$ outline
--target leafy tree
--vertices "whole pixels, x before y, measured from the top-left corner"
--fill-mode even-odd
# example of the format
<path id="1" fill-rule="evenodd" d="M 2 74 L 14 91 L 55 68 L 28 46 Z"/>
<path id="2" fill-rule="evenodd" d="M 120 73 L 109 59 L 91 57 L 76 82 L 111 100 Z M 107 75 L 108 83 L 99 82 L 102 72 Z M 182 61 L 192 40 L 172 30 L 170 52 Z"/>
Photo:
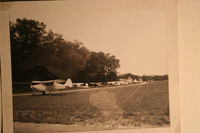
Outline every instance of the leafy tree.
<path id="1" fill-rule="evenodd" d="M 157 81 L 164 80 L 168 80 L 168 75 L 143 75 L 142 77 L 143 81 L 148 81 L 152 80 Z"/>
<path id="2" fill-rule="evenodd" d="M 26 69 L 34 64 L 38 63 L 37 49 L 40 44 L 43 37 L 43 35 L 47 32 L 45 31 L 46 25 L 43 23 L 30 19 L 29 20 L 24 18 L 25 19 L 18 19 L 17 18 L 16 23 L 10 23 L 10 28 L 11 48 L 12 68 L 13 79 L 15 80 L 19 79 L 24 80 L 26 79 L 26 74 L 24 71 L 24 69 Z"/>
<path id="3" fill-rule="evenodd" d="M 15 24 L 11 23 L 10 30 L 11 44 L 15 44 L 16 45 L 11 45 L 11 48 L 13 55 L 17 54 L 18 56 L 11 56 L 18 62 L 22 62 L 24 63 L 28 58 L 34 60 L 32 59 L 36 58 L 35 53 L 38 47 L 38 45 L 40 45 L 44 35 L 46 32 L 45 30 L 46 26 L 45 24 L 38 21 L 32 20 L 33 19 L 28 20 L 24 18 L 25 19 L 17 19 Z"/>
<path id="4" fill-rule="evenodd" d="M 50 72 L 48 70 L 45 66 L 39 65 L 37 65 L 33 67 L 27 71 L 25 72 L 28 73 L 28 78 L 30 81 L 37 80 L 47 80 L 56 79 L 57 77 Z"/>
<path id="5" fill-rule="evenodd" d="M 119 59 L 116 58 L 116 57 L 109 54 L 106 54 L 102 52 L 92 52 L 89 59 L 86 64 L 84 71 L 81 71 L 78 76 L 80 78 L 76 78 L 80 81 L 88 82 L 91 81 L 101 81 L 105 82 L 107 81 L 116 80 L 117 78 L 117 68 L 121 67 L 120 66 L 119 63 Z"/>
<path id="6" fill-rule="evenodd" d="M 131 73 L 127 73 L 125 74 L 117 76 L 120 78 L 125 79 L 126 79 L 130 77 L 133 79 L 137 79 L 138 81 L 139 77 L 138 75 L 135 75 Z"/>
<path id="7" fill-rule="evenodd" d="M 72 78 L 74 81 L 74 79 L 79 71 L 83 70 L 85 68 L 86 62 L 89 56 L 90 52 L 87 48 L 83 47 L 83 43 L 79 41 L 75 40 L 74 42 L 69 41 L 65 41 L 62 37 L 62 35 L 57 34 L 50 31 L 46 37 L 44 44 L 42 46 L 43 54 L 42 58 L 42 62 L 47 66 L 49 70 L 56 74 L 57 74 L 58 77 L 66 79 L 67 78 Z"/>
<path id="8" fill-rule="evenodd" d="M 31 80 L 30 77 L 38 77 L 38 81 L 40 76 L 37 76 L 36 72 L 34 73 L 26 73 L 29 71 L 34 69 L 32 68 L 38 68 L 35 66 L 40 66 L 44 67 L 46 72 L 50 72 L 50 73 L 56 77 L 65 79 L 68 78 L 74 78 L 78 72 L 84 69 L 88 58 L 90 53 L 88 49 L 83 46 L 83 43 L 77 40 L 73 41 L 74 42 L 64 40 L 62 35 L 55 33 L 52 31 L 46 32 L 46 25 L 43 23 L 35 20 L 29 19 L 23 18 L 25 19 L 17 19 L 15 23 L 10 23 L 10 29 L 11 45 L 12 61 L 13 81 L 20 81 Z M 48 73 L 45 74 L 47 75 L 42 77 L 48 77 Z"/>
<path id="9" fill-rule="evenodd" d="M 46 24 L 35 20 L 23 18 L 24 19 L 17 19 L 15 23 L 10 23 L 11 50 L 12 56 L 12 61 L 13 81 L 19 81 L 42 80 L 47 80 L 50 78 L 60 78 L 64 79 L 68 78 L 72 78 L 73 81 L 102 81 L 117 80 L 117 69 L 119 66 L 119 60 L 114 56 L 100 52 L 92 52 L 85 48 L 82 42 L 77 40 L 71 41 L 67 41 L 63 38 L 61 34 L 54 33 L 53 31 L 46 31 Z"/>

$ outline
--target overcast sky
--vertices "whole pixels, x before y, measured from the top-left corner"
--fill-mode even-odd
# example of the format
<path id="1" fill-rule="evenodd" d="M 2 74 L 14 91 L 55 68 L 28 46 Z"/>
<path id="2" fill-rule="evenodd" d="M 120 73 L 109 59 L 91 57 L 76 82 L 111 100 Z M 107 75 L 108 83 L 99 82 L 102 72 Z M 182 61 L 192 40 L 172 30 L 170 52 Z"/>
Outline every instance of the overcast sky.
<path id="1" fill-rule="evenodd" d="M 120 59 L 120 66 L 119 73 L 125 73 L 129 72 L 140 75 L 147 74 L 167 74 L 167 35 L 167 16 L 163 1 L 159 0 L 152 0 L 148 3 L 144 0 L 66 0 L 68 1 L 46 2 L 18 2 L 14 4 L 10 10 L 10 18 L 12 22 L 17 18 L 22 18 L 24 17 L 38 20 L 47 24 L 47 29 L 62 34 L 65 40 L 72 41 L 76 39 L 83 42 L 88 49 L 95 51 L 102 51 L 114 55 Z"/>

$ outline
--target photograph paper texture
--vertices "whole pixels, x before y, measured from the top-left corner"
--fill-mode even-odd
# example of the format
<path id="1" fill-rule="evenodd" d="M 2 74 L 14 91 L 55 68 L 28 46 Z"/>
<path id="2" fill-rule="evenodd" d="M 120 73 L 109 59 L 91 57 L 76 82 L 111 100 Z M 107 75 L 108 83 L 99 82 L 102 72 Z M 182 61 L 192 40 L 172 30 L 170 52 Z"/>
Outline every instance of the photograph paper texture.
<path id="1" fill-rule="evenodd" d="M 12 89 L 2 89 L 5 88 L 12 88 L 11 75 L 11 71 L 10 52 L 10 46 L 9 27 L 9 20 L 7 11 L 3 9 L 3 10 L 0 11 L 0 17 L 1 21 L 0 26 L 1 30 L 0 35 L 0 43 L 1 49 L 0 47 L 1 59 L 1 83 L 2 81 L 1 87 L 2 87 L 1 91 L 2 113 L 2 123 L 3 127 L 1 127 L 1 131 L 6 132 L 13 132 L 13 126 L 12 104 Z"/>
<path id="2" fill-rule="evenodd" d="M 191 132 L 196 133 L 200 132 L 199 124 L 200 122 L 200 94 L 199 90 L 200 86 L 199 81 L 200 77 L 200 73 L 199 69 L 200 65 L 200 47 L 199 42 L 200 44 L 199 36 L 200 32 L 199 30 L 200 26 L 199 24 L 200 20 L 198 16 L 200 15 L 199 4 L 200 6 L 200 1 L 196 0 L 180 0 L 178 6 L 178 24 L 179 52 L 179 67 L 180 79 L 179 77 L 180 83 L 180 97 L 181 125 L 181 131 L 182 133 L 186 133 Z"/>
<path id="3" fill-rule="evenodd" d="M 2 113 L 2 100 L 1 98 L 0 107 L 0 115 L 1 113 L 0 122 L 0 128 L 2 133 L 2 126 L 3 128 L 2 123 L 2 119 L 3 121 L 2 116 L 3 116 Z M 2 99 L 2 88 L 1 85 L 2 87 L 1 74 L 1 60 L 0 63 L 0 95 Z"/>
<path id="4" fill-rule="evenodd" d="M 2 43 L 6 53 L 0 58 L 7 59 L 4 65 L 8 65 L 7 70 L 7 76 L 2 76 L 3 89 L 6 82 L 8 94 L 3 91 L 3 96 L 10 97 L 8 107 L 10 114 L 6 112 L 6 114 L 9 118 L 6 123 L 14 125 L 14 132 L 57 132 L 61 130 L 64 132 L 70 131 L 77 132 L 88 131 L 93 132 L 97 131 L 104 132 L 153 132 L 174 133 L 179 132 L 179 105 L 178 82 L 178 55 L 176 15 L 176 0 L 169 0 L 164 3 L 158 0 L 154 0 L 150 2 L 134 0 L 132 1 L 83 1 L 75 0 L 73 1 L 18 2 L 13 2 L 11 7 L 3 12 L 7 15 L 4 20 L 7 28 L 4 33 L 10 33 L 7 43 Z M 166 112 L 159 112 L 166 106 L 155 106 L 155 111 L 136 95 L 141 95 L 141 98 L 146 97 L 148 105 L 159 105 L 159 102 L 164 98 L 169 111 L 168 118 Z M 40 32 L 37 34 L 26 33 L 24 29 L 31 30 L 28 28 L 32 23 L 37 25 Z M 24 41 L 32 47 L 37 45 L 35 53 L 23 46 L 19 49 L 15 48 L 13 44 L 22 45 Z M 162 97 L 159 87 L 163 88 L 163 82 L 168 84 L 166 94 Z M 107 64 L 104 64 L 106 69 L 100 73 L 94 70 L 101 69 L 101 64 L 105 57 Z M 158 81 L 165 73 L 168 77 L 168 82 L 164 81 Z M 122 96 L 128 99 L 125 105 L 129 103 L 127 106 L 122 106 Z M 66 46 L 74 47 L 68 50 L 76 50 L 76 54 L 68 51 L 65 51 Z M 154 86 L 151 91 L 141 91 L 150 86 Z M 153 96 L 161 98 L 151 103 Z M 24 59 L 23 64 L 16 64 Z M 38 92 L 32 94 L 32 89 Z M 130 73 L 126 80 L 126 73 Z M 59 48 L 62 42 L 63 49 Z M 48 49 L 41 52 L 44 47 Z M 42 35 L 44 40 L 39 40 Z M 130 90 L 130 95 L 125 92 Z M 67 110 L 72 115 L 66 114 Z M 36 42 L 31 44 L 30 40 Z M 5 128 L 6 131 L 13 130 Z M 13 108 L 13 117 L 12 114 L 11 108 Z M 114 63 L 110 67 L 111 61 Z M 11 76 L 11 66 L 13 71 Z M 17 90 L 15 86 L 20 86 Z M 20 56 L 12 56 L 16 54 Z M 79 99 L 82 103 L 78 103 Z"/>

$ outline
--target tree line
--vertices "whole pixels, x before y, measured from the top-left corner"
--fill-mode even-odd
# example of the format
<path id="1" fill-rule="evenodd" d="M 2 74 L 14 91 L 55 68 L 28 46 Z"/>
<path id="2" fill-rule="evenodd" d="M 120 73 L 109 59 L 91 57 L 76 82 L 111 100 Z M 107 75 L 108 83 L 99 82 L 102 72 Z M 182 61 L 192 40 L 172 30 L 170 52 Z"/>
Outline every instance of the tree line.
<path id="1" fill-rule="evenodd" d="M 119 75 L 117 70 L 120 66 L 120 60 L 113 55 L 107 53 L 101 52 L 95 52 L 90 50 L 84 46 L 83 42 L 76 40 L 72 41 L 68 41 L 63 38 L 61 34 L 55 33 L 51 30 L 47 31 L 45 23 L 36 20 L 23 18 L 19 18 L 14 22 L 10 22 L 10 28 L 11 50 L 12 72 L 12 77 L 14 82 L 22 82 L 35 80 L 39 80 L 64 79 L 71 78 L 75 82 L 104 82 L 117 80 L 121 78 L 127 78 L 138 79 L 136 80 L 142 79 L 143 81 L 156 80 L 168 80 L 168 75 L 146 75 L 140 76 L 129 73 Z"/>
<path id="2" fill-rule="evenodd" d="M 91 51 L 85 47 L 81 41 L 77 40 L 72 41 L 68 41 L 63 38 L 61 34 L 55 33 L 52 31 L 47 31 L 45 23 L 36 20 L 23 18 L 18 18 L 20 19 L 16 19 L 16 22 L 10 22 L 11 53 L 12 69 L 12 77 L 14 82 L 19 81 L 45 80 L 47 80 L 58 78 L 65 79 L 70 78 L 74 81 L 88 82 L 91 81 L 109 81 L 117 79 L 117 70 L 120 66 L 119 60 L 113 55 L 107 54 L 109 53 Z"/>
<path id="3" fill-rule="evenodd" d="M 128 73 L 120 75 L 119 74 L 118 78 L 125 79 L 129 78 L 129 77 L 133 79 L 145 81 L 157 81 L 164 80 L 168 80 L 168 75 L 142 75 L 142 76 L 131 74 L 133 73 Z"/>

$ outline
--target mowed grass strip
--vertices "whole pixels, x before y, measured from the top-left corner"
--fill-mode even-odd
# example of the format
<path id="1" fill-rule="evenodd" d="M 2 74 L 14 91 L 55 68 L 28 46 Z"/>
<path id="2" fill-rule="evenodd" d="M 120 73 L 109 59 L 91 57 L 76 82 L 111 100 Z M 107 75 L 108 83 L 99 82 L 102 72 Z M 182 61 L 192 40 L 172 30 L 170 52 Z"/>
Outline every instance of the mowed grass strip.
<path id="1" fill-rule="evenodd" d="M 13 102 L 14 106 L 14 121 L 25 122 L 46 123 L 70 124 L 73 124 L 78 123 L 85 124 L 88 120 L 93 119 L 99 116 L 100 114 L 99 110 L 95 107 L 90 104 L 88 97 L 89 97 L 89 93 L 87 92 L 76 92 L 74 93 L 64 94 L 48 96 L 24 96 L 14 97 Z"/>
<path id="2" fill-rule="evenodd" d="M 79 124 L 83 125 L 92 124 L 101 125 L 110 119 L 110 121 L 118 121 L 116 122 L 112 122 L 120 126 L 135 126 L 133 127 L 142 126 L 164 126 L 169 125 L 169 108 L 168 85 L 168 81 L 155 81 L 147 84 L 135 86 L 125 86 L 114 88 L 105 89 L 99 90 L 93 90 L 81 92 L 77 92 L 62 94 L 57 94 L 50 96 L 35 96 L 37 97 L 29 96 L 23 96 L 13 97 L 14 103 L 14 121 L 24 122 L 47 123 L 72 124 Z M 109 117 L 105 118 L 105 115 L 102 114 L 102 110 L 98 107 L 91 103 L 91 98 L 90 96 L 95 94 L 107 94 L 106 97 L 112 96 L 111 102 L 115 102 L 116 106 L 119 106 L 118 109 L 122 110 L 122 113 L 112 113 L 121 116 Z"/>
<path id="3" fill-rule="evenodd" d="M 141 126 L 145 125 L 160 126 L 166 126 L 170 124 L 169 107 L 169 96 L 168 81 L 155 81 L 147 84 L 141 85 L 143 86 L 138 86 L 126 87 L 126 89 L 120 88 L 114 92 L 118 100 L 118 104 L 124 111 L 123 115 L 124 119 L 128 119 L 127 123 L 124 124 L 126 125 L 130 125 Z"/>

